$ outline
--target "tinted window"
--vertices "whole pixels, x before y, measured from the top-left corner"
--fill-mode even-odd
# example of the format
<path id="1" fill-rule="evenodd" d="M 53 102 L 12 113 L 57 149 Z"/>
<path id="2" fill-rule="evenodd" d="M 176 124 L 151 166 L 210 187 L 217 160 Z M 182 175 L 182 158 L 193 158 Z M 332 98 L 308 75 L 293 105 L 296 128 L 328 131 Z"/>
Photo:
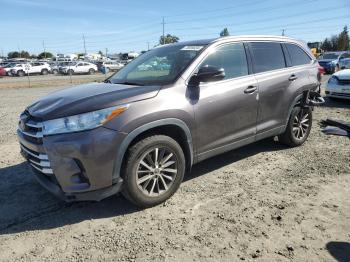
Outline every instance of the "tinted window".
<path id="1" fill-rule="evenodd" d="M 300 65 L 309 64 L 311 60 L 311 58 L 306 54 L 304 50 L 297 46 L 292 44 L 286 44 L 287 49 L 291 59 L 292 66 L 296 66 Z"/>
<path id="2" fill-rule="evenodd" d="M 282 49 L 281 44 L 277 43 L 263 42 L 258 42 L 254 43 L 249 43 L 251 49 L 254 61 L 254 69 L 255 73 L 258 73 L 272 70 L 284 68 L 285 66 L 285 62 L 284 55 Z"/>
<path id="3" fill-rule="evenodd" d="M 345 58 L 350 58 L 350 53 L 345 53 L 340 57 Z"/>
<path id="4" fill-rule="evenodd" d="M 201 63 L 200 67 L 205 66 L 214 66 L 220 68 L 224 68 L 225 72 L 225 78 L 223 79 L 228 79 L 246 75 L 248 74 L 248 69 L 245 51 L 243 43 L 236 43 L 234 44 L 230 44 L 219 47 L 211 54 Z"/>

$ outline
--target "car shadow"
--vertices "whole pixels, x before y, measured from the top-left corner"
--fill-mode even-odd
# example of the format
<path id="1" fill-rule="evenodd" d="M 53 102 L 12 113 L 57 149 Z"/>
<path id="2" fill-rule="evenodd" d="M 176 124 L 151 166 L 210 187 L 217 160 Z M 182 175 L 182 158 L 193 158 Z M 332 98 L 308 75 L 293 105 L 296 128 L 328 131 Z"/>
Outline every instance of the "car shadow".
<path id="1" fill-rule="evenodd" d="M 329 253 L 339 262 L 349 262 L 350 260 L 350 243 L 346 242 L 337 242 L 334 241 L 327 243 L 326 247 Z"/>
<path id="2" fill-rule="evenodd" d="M 4 235 L 29 231 L 42 230 L 61 227 L 65 225 L 74 224 L 87 220 L 120 216 L 141 211 L 119 195 L 116 195 L 99 202 L 89 202 L 65 203 L 57 199 L 37 183 L 27 163 L 24 162 L 16 165 L 0 169 L 0 177 L 2 182 L 0 185 L 0 235 Z M 186 174 L 185 181 L 187 181 L 206 174 L 214 170 L 259 153 L 269 151 L 274 151 L 286 149 L 286 147 L 275 141 L 268 139 L 241 148 L 204 161 L 194 166 L 190 174 Z"/>
<path id="3" fill-rule="evenodd" d="M 320 106 L 322 107 L 337 108 L 350 109 L 350 100 L 342 99 L 338 99 L 334 98 L 330 99 L 329 97 L 324 97 L 325 101 L 325 103 Z"/>

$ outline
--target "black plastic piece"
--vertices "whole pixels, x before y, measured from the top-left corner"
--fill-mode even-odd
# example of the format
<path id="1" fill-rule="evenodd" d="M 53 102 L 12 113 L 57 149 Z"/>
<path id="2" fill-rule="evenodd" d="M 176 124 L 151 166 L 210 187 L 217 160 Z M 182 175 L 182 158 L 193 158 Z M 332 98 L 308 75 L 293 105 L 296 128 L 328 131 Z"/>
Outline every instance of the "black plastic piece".
<path id="1" fill-rule="evenodd" d="M 301 101 L 301 107 L 305 107 L 304 108 L 312 106 L 317 106 L 322 104 L 326 102 L 325 101 L 324 99 L 317 91 L 305 90 L 304 92 L 303 90 L 303 95 Z"/>

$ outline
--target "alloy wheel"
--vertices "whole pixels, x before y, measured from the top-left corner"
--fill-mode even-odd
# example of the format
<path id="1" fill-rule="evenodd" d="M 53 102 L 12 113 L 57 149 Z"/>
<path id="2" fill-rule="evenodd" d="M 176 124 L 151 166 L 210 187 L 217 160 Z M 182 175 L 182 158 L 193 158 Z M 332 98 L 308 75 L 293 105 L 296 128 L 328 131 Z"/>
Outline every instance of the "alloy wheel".
<path id="1" fill-rule="evenodd" d="M 161 195 L 168 191 L 172 185 L 178 172 L 177 164 L 177 160 L 176 156 L 173 151 L 168 148 L 164 147 L 155 147 L 145 153 L 138 164 L 137 169 L 136 180 L 138 188 L 146 195 L 152 197 Z"/>
<path id="2" fill-rule="evenodd" d="M 308 130 L 310 126 L 310 118 L 308 110 L 301 109 L 299 113 L 295 116 L 293 123 L 293 134 L 296 139 L 302 140 L 307 134 Z"/>

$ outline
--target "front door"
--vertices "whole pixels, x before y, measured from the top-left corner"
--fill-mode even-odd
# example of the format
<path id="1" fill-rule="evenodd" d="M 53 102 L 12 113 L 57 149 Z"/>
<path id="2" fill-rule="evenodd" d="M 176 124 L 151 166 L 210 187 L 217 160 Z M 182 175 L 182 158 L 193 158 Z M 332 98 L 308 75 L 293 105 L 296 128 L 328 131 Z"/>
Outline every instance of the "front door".
<path id="1" fill-rule="evenodd" d="M 253 142 L 255 138 L 258 101 L 258 91 L 256 78 L 248 73 L 247 57 L 243 43 L 231 43 L 218 46 L 215 51 L 209 54 L 204 60 L 199 67 L 206 66 L 213 66 L 225 69 L 225 79 L 215 82 L 201 83 L 198 90 L 198 100 L 194 102 L 193 101 L 196 125 L 196 135 L 197 139 L 196 144 L 198 159 L 199 161 L 210 156 L 227 151 L 246 143 Z"/>

